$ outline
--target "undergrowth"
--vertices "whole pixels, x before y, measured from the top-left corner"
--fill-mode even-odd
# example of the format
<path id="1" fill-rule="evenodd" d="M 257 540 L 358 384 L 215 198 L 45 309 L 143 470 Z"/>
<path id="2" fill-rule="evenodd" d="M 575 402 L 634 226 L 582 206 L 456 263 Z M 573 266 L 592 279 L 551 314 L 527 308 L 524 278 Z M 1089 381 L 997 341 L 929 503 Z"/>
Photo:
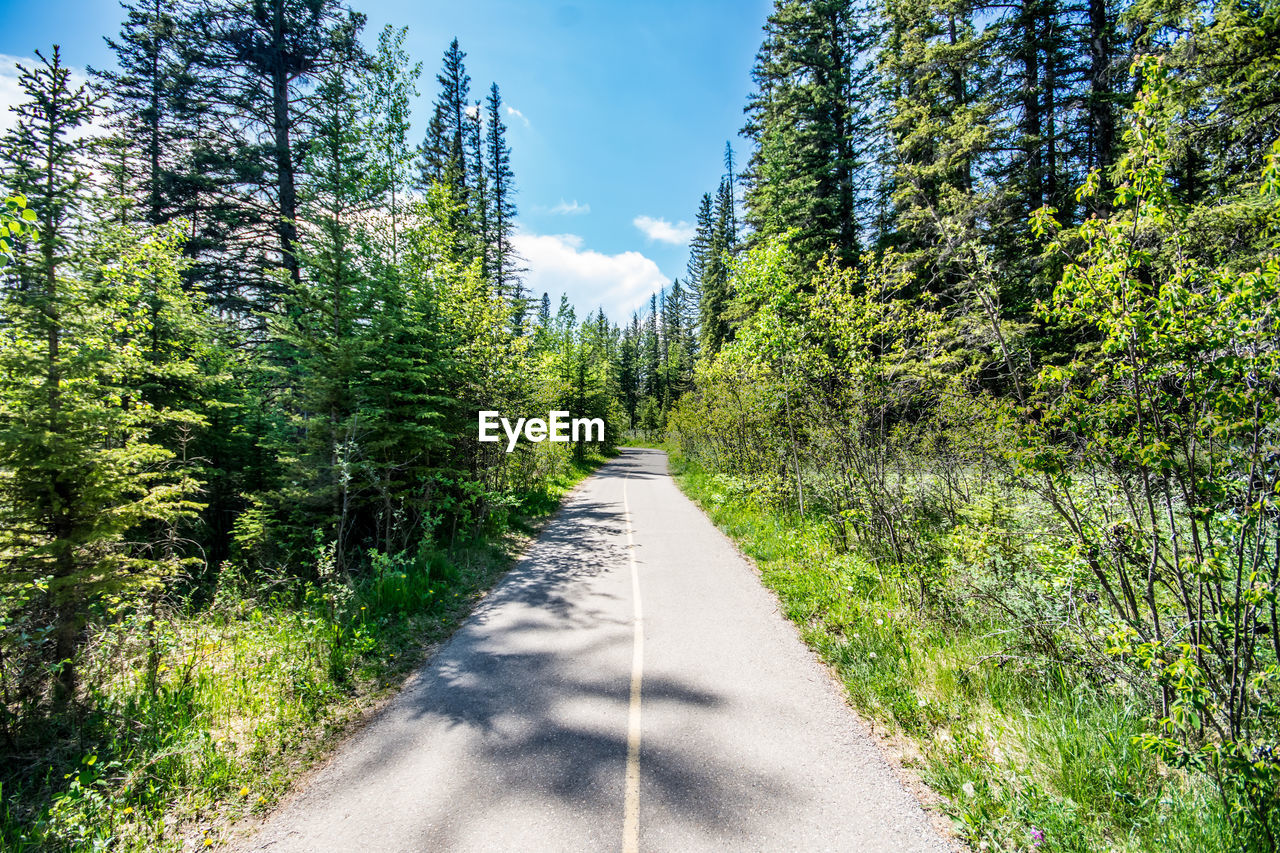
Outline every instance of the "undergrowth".
<path id="1" fill-rule="evenodd" d="M 319 586 L 283 578 L 238 586 L 223 585 L 210 606 L 177 610 L 153 625 L 147 613 L 102 614 L 82 665 L 91 689 L 72 714 L 56 717 L 57 728 L 11 732 L 0 779 L 0 850 L 136 851 L 216 846 L 236 819 L 270 810 L 302 770 L 326 753 L 372 706 L 395 690 L 435 644 L 446 638 L 508 567 L 564 493 L 604 460 L 598 456 L 570 465 L 560 476 L 521 495 L 509 530 L 439 551 L 409 556 L 370 554 L 368 570 L 353 579 L 332 577 Z M 324 577 L 325 548 L 315 553 Z"/>
<path id="2" fill-rule="evenodd" d="M 1009 652 L 1008 634 L 1023 628 L 990 619 L 942 618 L 918 607 L 913 581 L 854 552 L 840 552 L 830 529 L 773 508 L 737 487 L 735 481 L 673 454 L 671 468 L 683 490 L 758 564 L 764 583 L 777 593 L 787 616 L 798 625 L 805 640 L 839 676 L 853 707 L 894 735 L 909 765 L 938 793 L 958 835 L 976 850 L 1057 851 L 1236 851 L 1220 799 L 1209 782 L 1167 768 L 1133 742 L 1147 727 L 1148 710 L 1115 686 L 1101 686 L 1064 667 L 1024 666 Z"/>

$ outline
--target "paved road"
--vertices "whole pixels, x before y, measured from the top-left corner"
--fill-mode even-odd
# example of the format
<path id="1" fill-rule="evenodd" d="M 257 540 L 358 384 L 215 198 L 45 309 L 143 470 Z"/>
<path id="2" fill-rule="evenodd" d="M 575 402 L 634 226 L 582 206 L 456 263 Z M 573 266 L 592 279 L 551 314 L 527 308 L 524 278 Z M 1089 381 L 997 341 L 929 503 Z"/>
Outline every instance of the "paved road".
<path id="1" fill-rule="evenodd" d="M 895 776 L 747 563 L 671 481 L 662 452 L 629 449 L 576 490 L 518 565 L 385 712 L 348 743 L 299 796 L 273 815 L 244 849 L 273 851 L 681 851 L 950 851 Z"/>

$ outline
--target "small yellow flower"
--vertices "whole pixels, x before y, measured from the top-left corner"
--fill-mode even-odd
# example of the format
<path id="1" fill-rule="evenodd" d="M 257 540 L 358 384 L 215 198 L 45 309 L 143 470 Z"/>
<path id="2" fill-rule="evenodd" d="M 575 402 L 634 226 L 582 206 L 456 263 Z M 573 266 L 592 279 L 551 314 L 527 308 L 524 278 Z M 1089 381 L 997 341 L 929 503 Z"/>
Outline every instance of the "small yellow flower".
<path id="1" fill-rule="evenodd" d="M 205 837 L 204 841 L 203 846 L 208 847 L 213 846 L 214 842 L 212 838 Z"/>
<path id="2" fill-rule="evenodd" d="M 239 795 L 242 797 L 248 796 L 250 792 L 249 788 L 246 786 L 240 789 Z"/>
<path id="3" fill-rule="evenodd" d="M 123 810 L 123 814 L 127 815 L 132 814 L 134 810 L 130 807 L 125 807 Z"/>

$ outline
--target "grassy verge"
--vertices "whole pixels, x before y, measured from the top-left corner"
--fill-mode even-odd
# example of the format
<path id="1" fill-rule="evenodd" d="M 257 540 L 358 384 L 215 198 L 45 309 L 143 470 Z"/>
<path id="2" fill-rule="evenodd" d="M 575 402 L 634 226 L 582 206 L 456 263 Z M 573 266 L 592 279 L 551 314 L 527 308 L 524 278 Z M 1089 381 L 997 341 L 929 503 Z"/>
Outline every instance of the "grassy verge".
<path id="1" fill-rule="evenodd" d="M 10 745 L 0 783 L 0 850 L 154 850 L 216 846 L 232 821 L 269 810 L 302 771 L 329 752 L 376 703 L 392 694 L 435 644 L 446 638 L 525 547 L 568 490 L 605 460 L 599 456 L 572 465 L 560 478 L 522 495 L 510 532 L 411 561 L 375 557 L 372 572 L 357 582 L 302 586 L 282 580 L 255 590 L 220 590 L 213 606 L 151 626 L 141 617 L 125 618 L 99 630 L 88 653 L 86 681 L 95 685 L 82 712 L 62 729 Z"/>
<path id="2" fill-rule="evenodd" d="M 1021 666 L 1007 654 L 1005 637 L 1013 625 L 942 619 L 920 611 L 909 585 L 887 568 L 878 569 L 856 554 L 838 552 L 827 530 L 762 505 L 730 480 L 672 454 L 672 469 L 680 486 L 758 565 L 765 583 L 777 593 L 788 617 L 798 624 L 807 643 L 839 674 L 854 708 L 892 733 L 905 762 L 939 793 L 958 834 L 975 849 L 1031 851 L 1235 851 L 1220 800 L 1209 785 L 1162 766 L 1130 741 L 1145 728 L 1145 709 L 1135 707 L 1119 692 L 1088 685 L 1065 669 Z"/>

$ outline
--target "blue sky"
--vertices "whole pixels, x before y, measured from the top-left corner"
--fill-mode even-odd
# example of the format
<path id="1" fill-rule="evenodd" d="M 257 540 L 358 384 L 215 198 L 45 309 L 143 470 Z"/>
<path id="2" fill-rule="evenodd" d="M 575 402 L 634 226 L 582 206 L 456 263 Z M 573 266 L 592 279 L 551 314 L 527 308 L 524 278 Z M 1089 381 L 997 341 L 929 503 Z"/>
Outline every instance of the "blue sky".
<path id="1" fill-rule="evenodd" d="M 520 209 L 520 248 L 529 267 L 529 284 L 538 291 L 565 292 L 583 312 L 602 305 L 614 320 L 622 321 L 660 285 L 683 273 L 687 256 L 686 236 L 700 196 L 718 183 L 726 140 L 744 159 L 747 145 L 739 136 L 753 61 L 770 0 L 619 0 L 572 3 L 536 0 L 476 0 L 452 3 L 405 0 L 351 0 L 351 5 L 368 16 L 367 44 L 386 23 L 409 27 L 408 50 L 424 63 L 414 136 L 422 132 L 443 51 L 455 35 L 466 53 L 473 98 L 480 98 L 495 80 L 513 113 L 507 116 Z M 67 63 L 77 67 L 110 65 L 114 58 L 101 39 L 117 31 L 123 14 L 114 0 L 0 0 L 0 106 L 7 108 L 15 96 L 11 61 L 58 42 Z"/>

